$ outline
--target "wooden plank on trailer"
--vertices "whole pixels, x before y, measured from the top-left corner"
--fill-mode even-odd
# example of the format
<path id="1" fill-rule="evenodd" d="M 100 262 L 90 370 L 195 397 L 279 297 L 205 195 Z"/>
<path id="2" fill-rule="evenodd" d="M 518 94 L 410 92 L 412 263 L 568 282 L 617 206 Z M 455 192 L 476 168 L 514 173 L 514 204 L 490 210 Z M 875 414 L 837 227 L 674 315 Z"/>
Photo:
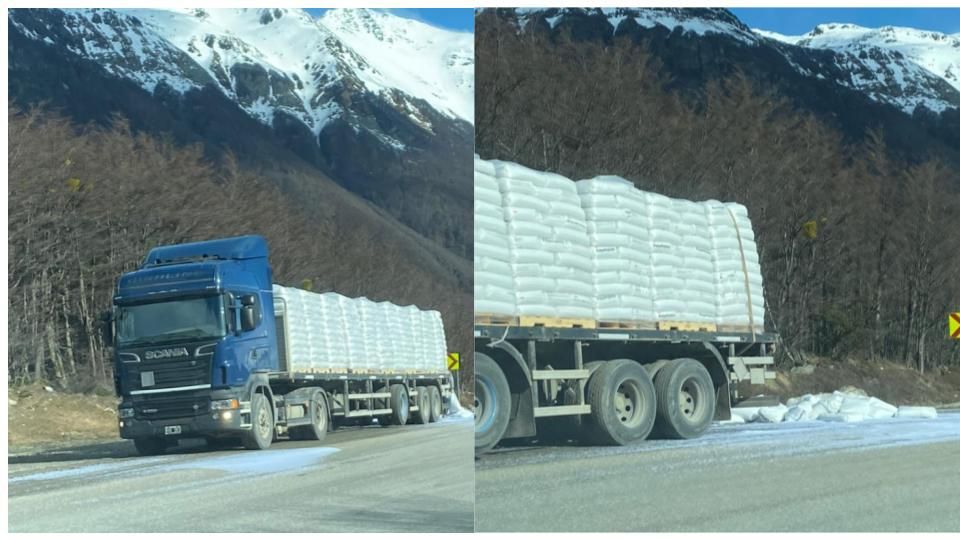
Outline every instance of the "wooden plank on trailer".
<path id="1" fill-rule="evenodd" d="M 606 320 L 604 321 L 597 321 L 597 329 L 616 329 L 639 330 L 657 330 L 657 324 L 651 321 L 613 320 Z"/>
<path id="2" fill-rule="evenodd" d="M 475 314 L 475 324 L 479 325 L 500 326 L 516 326 L 518 323 L 517 318 L 509 315 L 481 314 Z"/>
<path id="3" fill-rule="evenodd" d="M 657 328 L 662 331 L 665 330 L 687 331 L 706 332 L 717 332 L 717 325 L 714 323 L 679 321 L 659 321 L 657 324 Z"/>
<path id="4" fill-rule="evenodd" d="M 560 328 L 582 328 L 589 329 L 596 328 L 596 321 L 592 319 L 551 317 L 537 316 L 519 316 L 519 327 L 537 327 Z"/>
<path id="5" fill-rule="evenodd" d="M 761 334 L 765 331 L 762 327 L 746 325 L 725 325 L 717 325 L 717 332 L 725 332 L 746 334 L 753 333 Z"/>

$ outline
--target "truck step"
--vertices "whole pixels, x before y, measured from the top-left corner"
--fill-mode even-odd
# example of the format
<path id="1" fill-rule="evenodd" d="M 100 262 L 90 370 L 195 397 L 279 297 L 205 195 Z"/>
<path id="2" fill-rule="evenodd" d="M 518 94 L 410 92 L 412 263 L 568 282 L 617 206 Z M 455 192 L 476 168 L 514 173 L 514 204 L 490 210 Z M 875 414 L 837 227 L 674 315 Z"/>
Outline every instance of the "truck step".
<path id="1" fill-rule="evenodd" d="M 596 328 L 596 321 L 592 319 L 566 318 L 535 316 L 519 316 L 519 326 L 524 327 L 572 328 L 578 328 L 591 329 Z"/>
<path id="2" fill-rule="evenodd" d="M 534 370 L 532 373 L 533 380 L 573 380 L 586 379 L 590 376 L 590 371 L 586 369 L 574 369 L 572 370 Z"/>
<path id="3" fill-rule="evenodd" d="M 347 418 L 374 416 L 388 414 L 392 413 L 392 409 L 363 409 L 350 411 L 346 416 Z M 341 408 L 333 411 L 333 416 L 345 416 Z"/>
<path id="4" fill-rule="evenodd" d="M 534 409 L 534 417 L 545 417 L 571 415 L 589 414 L 592 411 L 590 405 L 564 405 L 562 406 L 536 407 Z"/>
<path id="5" fill-rule="evenodd" d="M 659 321 L 657 324 L 657 330 L 693 331 L 698 332 L 717 332 L 717 325 L 714 323 L 675 321 Z"/>
<path id="6" fill-rule="evenodd" d="M 640 330 L 656 330 L 658 326 L 654 323 L 649 321 L 638 321 L 625 320 L 621 321 L 597 321 L 597 329 L 617 329 Z"/>
<path id="7" fill-rule="evenodd" d="M 517 326 L 518 322 L 516 317 L 505 315 L 483 314 L 475 314 L 475 325 L 498 326 Z"/>

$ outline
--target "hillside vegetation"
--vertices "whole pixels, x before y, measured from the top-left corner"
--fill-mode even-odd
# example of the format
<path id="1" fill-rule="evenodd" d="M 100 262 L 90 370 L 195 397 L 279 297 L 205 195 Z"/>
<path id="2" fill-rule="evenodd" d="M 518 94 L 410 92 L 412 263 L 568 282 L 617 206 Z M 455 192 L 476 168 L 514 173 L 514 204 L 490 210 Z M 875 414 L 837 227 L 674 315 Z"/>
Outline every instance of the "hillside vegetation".
<path id="1" fill-rule="evenodd" d="M 472 348 L 469 344 L 472 307 L 472 268 L 469 262 L 425 239 L 387 214 L 310 169 L 270 170 L 271 180 L 229 155 L 216 163 L 205 157 L 202 145 L 180 146 L 170 139 L 133 131 L 120 117 L 107 127 L 74 125 L 69 118 L 44 109 L 9 106 L 9 245 L 8 280 L 9 291 L 8 366 L 11 384 L 49 381 L 58 388 L 79 391 L 112 386 L 110 356 L 99 335 L 98 314 L 110 307 L 116 278 L 137 266 L 149 249 L 157 245 L 256 233 L 268 238 L 275 281 L 282 284 L 436 309 L 443 315 L 449 350 L 463 352 L 463 387 L 472 391 Z"/>
<path id="2" fill-rule="evenodd" d="M 954 232 L 960 211 L 960 173 L 934 152 L 898 158 L 886 147 L 882 125 L 872 127 L 863 138 L 851 141 L 820 117 L 808 113 L 740 71 L 704 81 L 694 88 L 670 80 L 657 56 L 629 39 L 606 41 L 576 40 L 561 32 L 518 31 L 515 24 L 488 9 L 477 17 L 477 151 L 482 158 L 509 160 L 576 179 L 612 173 L 629 179 L 642 189 L 695 200 L 718 199 L 746 204 L 755 227 L 763 272 L 768 330 L 779 332 L 784 342 L 778 360 L 782 367 L 804 363 L 804 357 L 888 359 L 923 371 L 935 366 L 960 365 L 960 342 L 947 339 L 947 314 L 960 308 L 960 282 L 955 275 L 960 263 L 960 235 Z"/>

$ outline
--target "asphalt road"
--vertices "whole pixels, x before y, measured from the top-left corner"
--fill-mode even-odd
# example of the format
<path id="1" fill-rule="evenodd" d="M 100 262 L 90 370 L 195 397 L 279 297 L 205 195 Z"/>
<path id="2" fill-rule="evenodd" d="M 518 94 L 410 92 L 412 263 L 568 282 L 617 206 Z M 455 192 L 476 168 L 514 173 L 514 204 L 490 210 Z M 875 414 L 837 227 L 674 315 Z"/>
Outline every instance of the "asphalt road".
<path id="1" fill-rule="evenodd" d="M 948 412 L 933 420 L 890 419 L 849 424 L 813 422 L 772 425 L 714 425 L 703 438 L 692 441 L 647 441 L 626 447 L 503 447 L 477 461 L 476 492 L 477 531 L 960 531 L 960 412 Z"/>
<path id="2" fill-rule="evenodd" d="M 138 457 L 128 441 L 8 457 L 8 532 L 149 532 L 166 531 L 259 532 L 336 532 L 367 531 L 471 532 L 474 526 L 474 499 L 473 418 L 447 420 L 423 426 L 349 428 L 329 434 L 322 443 L 281 441 L 265 451 L 208 451 L 203 444 L 183 445 L 172 454 L 154 457 Z"/>

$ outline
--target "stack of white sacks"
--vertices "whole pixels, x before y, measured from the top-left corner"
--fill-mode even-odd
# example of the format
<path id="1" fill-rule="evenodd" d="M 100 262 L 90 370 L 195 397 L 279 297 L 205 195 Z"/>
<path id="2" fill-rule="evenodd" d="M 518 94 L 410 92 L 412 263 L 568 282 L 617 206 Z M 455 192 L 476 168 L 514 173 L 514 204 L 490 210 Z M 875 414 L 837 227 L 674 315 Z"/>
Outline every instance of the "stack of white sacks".
<path id="1" fill-rule="evenodd" d="M 494 162 L 506 222 L 507 242 L 518 315 L 578 318 L 592 318 L 594 313 L 593 304 L 592 255 L 587 239 L 587 228 L 584 212 L 580 205 L 575 182 L 559 175 L 534 171 L 512 163 Z"/>
<path id="2" fill-rule="evenodd" d="M 652 230 L 649 211 L 649 195 L 635 189 L 632 183 L 616 176 L 601 176 L 593 179 L 577 182 L 580 203 L 585 213 L 588 241 L 592 251 L 592 280 L 595 307 L 594 318 L 606 321 L 652 321 L 656 319 L 655 311 L 654 278 L 647 270 L 653 267 L 653 241 L 650 234 Z"/>
<path id="3" fill-rule="evenodd" d="M 283 315 L 286 327 L 286 351 L 289 371 L 308 372 L 319 370 L 338 370 L 363 373 L 392 372 L 442 373 L 446 371 L 446 341 L 440 312 L 420 310 L 414 306 L 398 306 L 389 302 L 375 302 L 365 298 L 349 298 L 336 293 L 316 293 L 274 285 L 273 290 L 277 315 Z"/>
<path id="4" fill-rule="evenodd" d="M 626 321 L 641 322 L 676 321 L 710 323 L 743 330 L 762 331 L 764 314 L 762 283 L 756 244 L 745 206 L 715 201 L 696 203 L 638 190 L 628 180 L 610 175 L 574 182 L 555 174 L 536 171 L 512 163 L 475 159 L 475 286 L 476 313 L 592 318 L 599 321 Z M 493 188 L 499 187 L 499 209 Z"/>
<path id="5" fill-rule="evenodd" d="M 832 393 L 808 394 L 801 397 L 789 399 L 786 404 L 766 407 L 736 407 L 732 409 L 732 422 L 737 423 L 750 422 L 773 423 L 803 421 L 855 422 L 868 419 L 901 418 L 933 418 L 937 416 L 936 409 L 932 407 L 902 406 L 898 407 L 885 402 L 877 398 L 855 393 L 836 391 Z"/>
<path id="6" fill-rule="evenodd" d="M 475 157 L 474 186 L 474 290 L 475 313 L 480 314 L 497 314 L 514 316 L 517 312 L 517 305 L 507 240 L 507 226 L 504 216 L 501 196 L 494 166 L 491 162 L 482 161 Z"/>

